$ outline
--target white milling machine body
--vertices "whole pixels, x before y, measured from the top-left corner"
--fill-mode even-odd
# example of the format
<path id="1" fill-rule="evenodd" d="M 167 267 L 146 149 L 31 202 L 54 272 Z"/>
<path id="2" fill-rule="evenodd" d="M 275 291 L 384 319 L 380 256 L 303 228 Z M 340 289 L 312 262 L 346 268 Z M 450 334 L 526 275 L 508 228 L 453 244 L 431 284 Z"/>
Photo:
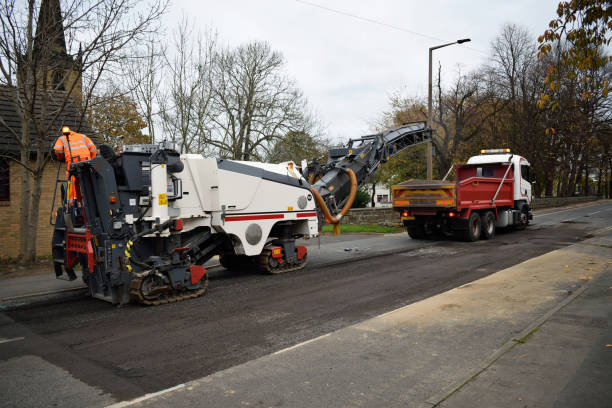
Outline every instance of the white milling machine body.
<path id="1" fill-rule="evenodd" d="M 180 154 L 157 144 L 126 146 L 120 155 L 107 146 L 100 146 L 100 155 L 92 160 L 73 164 L 69 172 L 76 177 L 81 196 L 77 204 L 64 201 L 57 211 L 53 241 L 53 255 L 56 275 L 74 277 L 73 267 L 79 262 L 83 267 L 83 277 L 92 295 L 116 303 L 125 303 L 132 300 L 145 304 L 160 304 L 199 296 L 205 292 L 208 282 L 207 271 L 201 266 L 216 254 L 225 268 L 256 267 L 271 274 L 304 268 L 307 260 L 307 248 L 296 244 L 296 239 L 317 237 L 320 224 L 331 218 L 323 214 L 338 213 L 338 208 L 350 206 L 358 185 L 362 185 L 379 166 L 404 149 L 430 140 L 431 131 L 422 121 L 399 127 L 387 132 L 350 140 L 346 147 L 331 150 L 327 163 L 303 162 L 300 169 L 292 162 L 275 164 L 208 158 L 195 154 Z"/>
<path id="2" fill-rule="evenodd" d="M 184 164 L 184 170 L 171 176 L 159 175 L 163 181 L 168 185 L 173 198 L 168 202 L 166 219 L 160 218 L 161 223 L 170 218 L 182 219 L 184 232 L 201 227 L 209 228 L 216 233 L 225 234 L 231 242 L 235 255 L 255 256 L 261 254 L 270 236 L 311 238 L 318 236 L 318 225 L 317 214 L 310 186 L 292 162 L 274 164 L 206 158 L 196 154 L 184 154 L 179 157 Z M 285 234 L 271 234 L 272 228 L 282 226 L 287 230 Z M 149 218 L 153 220 L 160 216 L 153 210 Z M 180 183 L 173 182 L 173 178 L 179 179 Z"/>

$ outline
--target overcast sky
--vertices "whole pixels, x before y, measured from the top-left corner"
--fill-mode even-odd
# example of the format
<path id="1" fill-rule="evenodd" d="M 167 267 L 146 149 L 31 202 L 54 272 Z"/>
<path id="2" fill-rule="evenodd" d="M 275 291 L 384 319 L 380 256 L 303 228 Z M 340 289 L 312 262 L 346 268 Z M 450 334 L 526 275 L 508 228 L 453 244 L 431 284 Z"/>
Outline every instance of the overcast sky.
<path id="1" fill-rule="evenodd" d="M 400 90 L 404 95 L 427 96 L 428 47 L 462 38 L 471 38 L 471 42 L 434 51 L 434 69 L 441 61 L 443 83 L 452 81 L 459 65 L 465 73 L 475 68 L 487 60 L 491 43 L 505 23 L 514 23 L 524 26 L 537 38 L 547 27 L 548 22 L 555 17 L 558 0 L 482 0 L 443 1 L 381 0 L 233 0 L 213 1 L 173 0 L 167 22 L 179 21 L 183 12 L 202 29 L 208 26 L 216 29 L 222 42 L 236 45 L 253 40 L 267 40 L 274 49 L 284 53 L 288 74 L 294 78 L 327 129 L 329 137 L 336 141 L 365 134 L 372 131 L 372 124 L 388 107 L 389 95 Z M 401 28 L 400 30 L 362 20 L 303 3 L 315 4 Z"/>

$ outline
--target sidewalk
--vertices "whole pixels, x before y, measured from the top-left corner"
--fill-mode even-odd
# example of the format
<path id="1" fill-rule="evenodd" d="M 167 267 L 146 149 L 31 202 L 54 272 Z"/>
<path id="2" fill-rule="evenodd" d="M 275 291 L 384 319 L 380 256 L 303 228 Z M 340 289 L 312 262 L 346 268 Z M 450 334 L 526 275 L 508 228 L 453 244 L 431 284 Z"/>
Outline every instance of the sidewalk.
<path id="1" fill-rule="evenodd" d="M 318 407 L 423 407 L 570 406 L 609 407 L 612 400 L 610 373 L 612 348 L 606 347 L 612 340 L 612 230 L 607 230 L 589 240 L 540 256 L 474 282 L 383 315 L 252 361 L 173 388 L 114 406 L 169 407 L 198 407 L 202 405 L 220 407 L 257 406 Z"/>
<path id="2" fill-rule="evenodd" d="M 557 312 L 525 338 L 523 343 L 518 342 L 484 371 L 443 402 L 439 407 L 533 407 L 612 407 L 612 271 L 609 267 L 606 272 L 591 281 L 581 296 Z"/>
<path id="3" fill-rule="evenodd" d="M 29 276 L 7 277 L 0 280 L 0 311 L 8 307 L 20 306 L 26 302 L 37 299 L 64 294 L 68 292 L 77 292 L 81 290 L 85 291 L 87 288 L 82 279 L 80 270 L 76 270 L 77 279 L 72 281 L 67 280 L 65 273 L 61 279 L 57 279 L 52 267 L 47 274 L 38 274 Z M 219 265 L 218 257 L 215 256 L 204 265 L 208 268 L 213 268 Z"/>
<path id="4" fill-rule="evenodd" d="M 71 281 L 55 278 L 55 274 L 53 270 L 49 270 L 49 274 L 41 274 L 11 278 L 5 278 L 0 281 L 0 311 L 3 304 L 10 304 L 46 294 L 54 294 L 77 290 L 81 289 L 85 290 L 86 286 L 81 279 L 81 271 L 76 272 L 78 277 L 75 281 Z"/>

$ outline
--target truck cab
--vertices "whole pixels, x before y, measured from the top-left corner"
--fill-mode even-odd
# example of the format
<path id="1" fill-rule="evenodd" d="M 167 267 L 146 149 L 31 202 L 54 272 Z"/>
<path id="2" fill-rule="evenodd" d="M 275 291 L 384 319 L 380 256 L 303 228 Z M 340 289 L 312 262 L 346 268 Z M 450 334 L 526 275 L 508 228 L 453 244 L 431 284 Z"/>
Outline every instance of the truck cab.
<path id="1" fill-rule="evenodd" d="M 512 163 L 512 170 L 514 182 L 514 202 L 523 201 L 531 206 L 533 200 L 531 184 L 533 180 L 530 163 L 523 157 L 518 155 L 514 155 L 510 153 L 499 153 L 500 150 L 510 150 L 508 149 L 482 149 L 480 155 L 470 157 L 466 163 L 468 165 L 483 165 L 480 171 L 482 175 L 486 177 L 488 170 L 487 165 L 494 165 L 498 163 Z"/>

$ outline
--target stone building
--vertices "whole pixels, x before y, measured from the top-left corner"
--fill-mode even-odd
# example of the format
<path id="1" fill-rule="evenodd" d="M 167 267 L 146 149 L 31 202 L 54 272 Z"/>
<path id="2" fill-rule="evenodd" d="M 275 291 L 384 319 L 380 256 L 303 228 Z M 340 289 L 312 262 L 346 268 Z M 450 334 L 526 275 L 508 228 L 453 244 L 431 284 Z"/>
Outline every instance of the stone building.
<path id="1" fill-rule="evenodd" d="M 82 87 L 81 76 L 81 51 L 75 56 L 69 55 L 67 51 L 59 0 L 43 0 L 40 9 L 34 45 L 34 53 L 46 53 L 45 57 L 53 61 L 48 70 L 37 76 L 37 84 L 40 90 L 34 104 L 33 115 L 41 123 L 48 126 L 48 133 L 45 138 L 43 150 L 50 153 L 63 125 L 82 133 L 91 133 L 80 108 Z M 20 118 L 20 109 L 17 101 L 19 93 L 24 91 L 18 83 L 18 87 L 0 86 L 0 259 L 15 258 L 19 255 L 20 229 L 20 211 L 22 167 L 20 163 L 20 146 L 18 137 L 22 135 L 22 122 Z M 42 191 L 38 219 L 37 256 L 45 256 L 51 254 L 51 240 L 53 228 L 49 223 L 51 214 L 57 175 L 61 178 L 65 178 L 64 165 L 51 160 L 45 167 L 42 179 Z M 37 135 L 31 120 L 28 128 L 30 139 L 34 142 L 30 148 L 28 165 L 33 166 L 36 158 L 36 145 Z M 59 201 L 59 186 L 56 193 L 56 208 Z M 58 174 L 58 165 L 62 168 Z"/>

